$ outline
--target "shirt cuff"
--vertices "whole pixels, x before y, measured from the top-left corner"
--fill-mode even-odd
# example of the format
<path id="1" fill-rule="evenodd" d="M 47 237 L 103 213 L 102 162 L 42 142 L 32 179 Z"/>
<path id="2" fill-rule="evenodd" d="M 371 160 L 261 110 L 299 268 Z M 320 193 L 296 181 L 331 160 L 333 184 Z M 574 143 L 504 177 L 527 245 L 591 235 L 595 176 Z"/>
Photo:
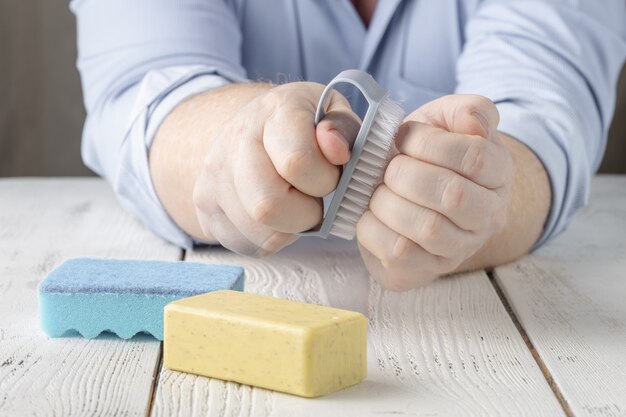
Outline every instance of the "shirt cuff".
<path id="1" fill-rule="evenodd" d="M 123 169 L 119 173 L 127 177 L 116 181 L 119 185 L 118 194 L 123 204 L 157 235 L 172 243 L 190 250 L 195 241 L 177 225 L 167 213 L 157 196 L 151 180 L 148 157 L 153 138 L 161 124 L 167 116 L 176 106 L 189 97 L 234 82 L 248 82 L 245 78 L 230 72 L 202 66 L 181 66 L 149 71 L 142 80 L 130 118 L 130 128 L 123 145 L 127 150 L 121 153 Z"/>

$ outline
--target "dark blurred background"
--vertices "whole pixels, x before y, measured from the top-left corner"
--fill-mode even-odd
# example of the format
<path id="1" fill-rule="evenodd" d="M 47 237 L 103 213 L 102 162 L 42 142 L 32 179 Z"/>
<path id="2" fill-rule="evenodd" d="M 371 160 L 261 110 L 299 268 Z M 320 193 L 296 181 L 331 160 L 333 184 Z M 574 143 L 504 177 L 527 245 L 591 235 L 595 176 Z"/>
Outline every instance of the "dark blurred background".
<path id="1" fill-rule="evenodd" d="M 67 0 L 0 0 L 0 176 L 46 176 L 93 175 L 82 163 L 80 156 L 80 137 L 85 114 L 82 102 L 79 78 L 75 66 L 76 55 L 75 24 L 74 16 L 69 12 Z M 622 71 L 616 111 L 610 133 L 607 151 L 600 172 L 626 173 L 626 71 Z"/>

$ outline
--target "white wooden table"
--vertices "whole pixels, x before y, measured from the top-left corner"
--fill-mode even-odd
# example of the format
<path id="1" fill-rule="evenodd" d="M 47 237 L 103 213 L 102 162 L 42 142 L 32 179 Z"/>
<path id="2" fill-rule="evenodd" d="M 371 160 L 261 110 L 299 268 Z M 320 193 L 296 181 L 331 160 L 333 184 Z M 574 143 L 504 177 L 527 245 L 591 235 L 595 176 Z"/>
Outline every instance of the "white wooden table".
<path id="1" fill-rule="evenodd" d="M 626 177 L 604 176 L 594 179 L 590 205 L 577 216 L 569 229 L 535 254 L 489 273 L 478 272 L 442 279 L 425 288 L 401 294 L 384 291 L 369 278 L 353 244 L 339 241 L 302 240 L 275 256 L 260 260 L 244 258 L 221 249 L 185 253 L 153 236 L 119 207 L 107 184 L 97 179 L 0 179 L 0 416 L 250 416 L 626 416 Z M 161 343 L 140 334 L 128 342 L 106 334 L 92 341 L 79 338 L 49 339 L 39 330 L 36 287 L 45 274 L 66 258 L 82 256 L 239 263 L 246 267 L 248 291 L 361 311 L 370 319 L 368 347 L 369 377 L 357 386 L 317 399 L 307 399 L 171 371 L 161 367 Z"/>

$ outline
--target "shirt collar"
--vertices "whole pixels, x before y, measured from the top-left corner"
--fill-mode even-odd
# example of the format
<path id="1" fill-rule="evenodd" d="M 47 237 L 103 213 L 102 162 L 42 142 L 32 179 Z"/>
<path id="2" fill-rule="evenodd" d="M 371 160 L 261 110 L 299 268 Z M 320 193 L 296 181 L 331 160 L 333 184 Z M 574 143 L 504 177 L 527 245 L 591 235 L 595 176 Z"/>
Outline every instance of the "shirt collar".
<path id="1" fill-rule="evenodd" d="M 366 37 L 359 67 L 366 72 L 387 30 L 389 24 L 403 0 L 379 0 L 367 31 Z"/>

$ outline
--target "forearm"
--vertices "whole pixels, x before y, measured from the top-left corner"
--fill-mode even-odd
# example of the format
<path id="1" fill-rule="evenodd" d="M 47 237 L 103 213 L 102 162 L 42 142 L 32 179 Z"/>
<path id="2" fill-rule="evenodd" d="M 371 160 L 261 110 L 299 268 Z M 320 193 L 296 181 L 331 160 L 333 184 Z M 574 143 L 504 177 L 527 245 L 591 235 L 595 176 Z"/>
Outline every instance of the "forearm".
<path id="1" fill-rule="evenodd" d="M 271 84 L 252 83 L 248 84 L 232 84 L 194 96 L 180 104 L 164 121 L 155 135 L 150 151 L 149 158 L 151 178 L 159 199 L 170 216 L 185 232 L 196 238 L 207 241 L 214 241 L 213 236 L 206 236 L 202 231 L 197 219 L 192 198 L 194 185 L 203 163 L 204 156 L 214 140 L 236 140 L 236 138 L 219 138 L 220 128 L 228 120 L 244 105 L 271 87 Z"/>
<path id="2" fill-rule="evenodd" d="M 468 259 L 458 268 L 456 272 L 486 268 L 504 264 L 525 255 L 540 237 L 550 208 L 551 196 L 551 190 L 548 176 L 542 164 L 535 154 L 524 144 L 504 134 L 501 134 L 505 144 L 512 155 L 516 170 L 507 213 L 507 222 L 503 229 L 486 242 L 484 246 L 473 256 Z"/>

